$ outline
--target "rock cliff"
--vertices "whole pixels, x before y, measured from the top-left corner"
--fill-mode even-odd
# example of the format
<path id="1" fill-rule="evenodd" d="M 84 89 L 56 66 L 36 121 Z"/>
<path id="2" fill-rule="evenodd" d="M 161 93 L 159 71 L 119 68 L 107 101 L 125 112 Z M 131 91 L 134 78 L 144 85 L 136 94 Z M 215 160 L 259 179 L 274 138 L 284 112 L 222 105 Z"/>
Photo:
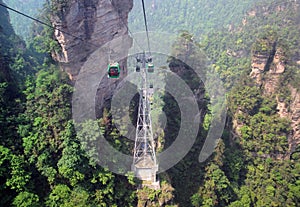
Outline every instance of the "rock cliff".
<path id="1" fill-rule="evenodd" d="M 71 79 L 75 80 L 82 66 L 90 55 L 106 43 L 112 40 L 128 33 L 127 28 L 127 20 L 129 11 L 133 8 L 133 1 L 131 0 L 70 0 L 63 3 L 53 3 L 52 8 L 54 8 L 52 19 L 52 22 L 54 26 L 64 31 L 64 33 L 57 30 L 56 29 L 55 36 L 61 47 L 61 54 L 53 54 L 54 58 L 59 62 L 62 63 L 63 69 L 69 74 Z"/>
<path id="2" fill-rule="evenodd" d="M 77 84 L 85 85 L 82 92 L 88 96 L 90 101 L 96 97 L 97 117 L 102 113 L 97 110 L 108 107 L 108 103 L 112 96 L 118 84 L 126 74 L 126 66 L 128 50 L 131 46 L 132 40 L 128 35 L 127 19 L 129 13 L 133 6 L 133 0 L 71 0 L 69 1 L 60 1 L 60 3 L 53 3 L 52 7 L 53 12 L 52 19 L 52 24 L 63 32 L 56 30 L 55 37 L 58 41 L 61 47 L 61 52 L 53 55 L 54 59 L 61 63 L 63 70 L 67 72 L 71 80 Z M 122 70 L 120 79 L 107 79 L 106 74 L 107 66 L 109 62 L 114 62 L 116 61 L 120 63 Z M 101 80 L 100 74 L 105 74 L 104 78 Z M 78 82 L 78 78 L 82 78 L 83 82 Z M 88 88 L 90 90 L 83 90 Z"/>
<path id="3" fill-rule="evenodd" d="M 300 142 L 300 93 L 299 89 L 295 88 L 291 85 L 283 86 L 288 88 L 290 95 L 290 100 L 287 104 L 287 97 L 279 98 L 278 92 L 282 86 L 280 85 L 281 78 L 286 70 L 286 57 L 282 48 L 277 46 L 274 42 L 272 49 L 268 53 L 255 51 L 252 56 L 252 70 L 250 75 L 254 80 L 256 82 L 257 86 L 261 88 L 264 95 L 269 96 L 275 95 L 277 102 L 277 107 L 278 113 L 282 118 L 286 118 L 291 121 L 291 126 L 292 130 L 288 138 L 289 152 L 287 152 L 287 156 L 291 155 L 294 151 Z"/>

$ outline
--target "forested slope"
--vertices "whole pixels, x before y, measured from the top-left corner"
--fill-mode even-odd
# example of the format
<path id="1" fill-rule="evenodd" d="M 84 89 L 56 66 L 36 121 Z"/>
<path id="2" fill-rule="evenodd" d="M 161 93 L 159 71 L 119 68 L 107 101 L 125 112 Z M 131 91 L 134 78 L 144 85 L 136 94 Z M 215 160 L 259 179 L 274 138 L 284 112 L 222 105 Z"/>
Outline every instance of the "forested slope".
<path id="1" fill-rule="evenodd" d="M 242 1 L 234 0 L 214 0 L 216 1 L 203 0 L 199 1 L 195 0 L 165 0 L 167 1 L 159 0 L 146 1 L 147 7 L 148 8 L 147 13 L 149 21 L 149 29 L 152 31 L 175 33 L 179 32 L 181 30 L 187 30 L 197 36 L 205 34 L 210 31 L 217 31 L 230 28 L 230 25 L 239 24 L 248 10 L 262 1 L 257 0 L 253 1 L 249 0 Z M 140 1 L 136 0 L 134 2 L 135 6 L 132 11 L 129 20 L 129 24 L 133 31 L 142 31 L 143 29 L 142 9 Z"/>
<path id="2" fill-rule="evenodd" d="M 228 118 L 225 130 L 214 155 L 209 162 L 200 164 L 193 164 L 194 167 L 187 168 L 187 163 L 193 163 L 193 156 L 187 156 L 184 161 L 168 171 L 172 184 L 175 189 L 175 200 L 182 206 L 299 206 L 299 200 L 299 116 L 299 56 L 300 34 L 299 3 L 295 1 L 193 1 L 157 1 L 150 2 L 149 25 L 152 31 L 175 33 L 181 30 L 190 32 L 194 40 L 198 41 L 202 49 L 211 60 L 211 70 L 219 75 L 227 89 L 228 103 Z M 140 5 L 137 1 L 131 16 L 130 28 L 135 31 L 142 30 L 142 22 Z M 194 193 L 189 182 L 182 182 L 182 178 L 197 181 L 201 175 L 198 191 Z M 194 194 L 188 202 L 189 193 Z M 209 112 L 204 119 L 209 121 Z M 204 128 L 201 133 L 206 133 Z M 202 172 L 197 174 L 197 169 Z"/>
<path id="3" fill-rule="evenodd" d="M 52 39 L 53 35 L 51 28 L 40 28 L 38 35 L 27 50 L 25 44 L 15 33 L 10 23 L 7 9 L 1 7 L 0 18 L 1 57 L 0 61 L 0 92 L 1 96 L 0 103 L 0 175 L 1 179 L 0 196 L 0 206 L 131 206 L 135 204 L 135 190 L 133 179 L 115 175 L 90 160 L 86 153 L 81 148 L 79 141 L 80 136 L 85 136 L 95 124 L 104 126 L 112 121 L 108 113 L 104 114 L 104 118 L 94 122 L 84 123 L 82 134 L 76 134 L 73 122 L 71 118 L 71 100 L 73 88 L 67 75 L 55 64 L 50 55 L 57 47 L 57 42 Z M 120 136 L 114 131 L 108 131 L 107 136 L 114 140 Z M 45 16 L 50 14 L 45 12 Z"/>
<path id="4" fill-rule="evenodd" d="M 53 39 L 53 29 L 40 27 L 34 32 L 38 34 L 26 50 L 25 44 L 14 32 L 9 21 L 8 11 L 0 7 L 0 137 L 0 206 L 178 206 L 300 206 L 300 178 L 299 121 L 300 117 L 299 68 L 300 6 L 298 1 L 238 1 L 154 0 L 147 3 L 150 30 L 176 33 L 183 29 L 172 52 L 187 57 L 191 51 L 187 49 L 187 42 L 193 42 L 202 52 L 200 57 L 195 55 L 195 62 L 202 63 L 203 54 L 208 56 L 211 64 L 207 69 L 220 76 L 226 89 L 227 105 L 228 109 L 226 127 L 213 155 L 203 163 L 199 163 L 198 156 L 208 131 L 212 114 L 209 97 L 202 82 L 196 86 L 197 79 L 189 66 L 173 57 L 169 58 L 167 63 L 171 71 L 180 73 L 183 80 L 194 90 L 200 91 L 197 102 L 202 110 L 200 131 L 192 149 L 180 162 L 166 172 L 159 175 L 161 183 L 161 189 L 157 191 L 146 188 L 136 191 L 140 183 L 130 175 L 128 177 L 117 175 L 97 165 L 84 149 L 80 140 L 93 139 L 95 130 L 99 128 L 109 142 L 118 150 L 130 152 L 132 147 L 114 125 L 111 113 L 106 109 L 98 120 L 89 120 L 81 124 L 81 131 L 76 131 L 72 118 L 71 101 L 74 88 L 68 77 L 51 58 L 51 54 L 60 49 L 57 41 Z M 164 136 L 159 138 L 161 150 L 171 145 L 178 130 L 180 121 L 180 110 L 174 98 L 164 93 L 162 106 L 164 111 L 168 116 L 168 122 L 164 131 Z M 129 21 L 132 31 L 141 31 L 143 25 L 140 1 L 135 1 L 135 6 Z M 40 15 L 47 17 L 51 13 L 44 13 Z M 52 1 L 59 7 L 59 1 Z"/>

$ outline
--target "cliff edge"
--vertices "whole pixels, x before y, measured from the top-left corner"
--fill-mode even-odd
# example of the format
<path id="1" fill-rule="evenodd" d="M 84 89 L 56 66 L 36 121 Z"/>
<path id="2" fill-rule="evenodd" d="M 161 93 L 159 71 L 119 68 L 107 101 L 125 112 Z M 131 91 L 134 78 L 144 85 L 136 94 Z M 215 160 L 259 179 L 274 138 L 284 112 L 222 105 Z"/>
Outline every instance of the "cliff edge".
<path id="1" fill-rule="evenodd" d="M 61 3 L 52 3 L 53 14 L 52 19 L 52 24 L 63 31 L 65 33 L 56 30 L 55 37 L 58 41 L 61 47 L 61 53 L 57 54 L 53 54 L 54 59 L 61 63 L 62 67 L 69 75 L 71 80 L 75 80 L 82 66 L 90 55 L 106 43 L 121 36 L 128 34 L 127 23 L 128 14 L 133 6 L 133 0 L 72 0 L 70 1 L 65 1 Z"/>

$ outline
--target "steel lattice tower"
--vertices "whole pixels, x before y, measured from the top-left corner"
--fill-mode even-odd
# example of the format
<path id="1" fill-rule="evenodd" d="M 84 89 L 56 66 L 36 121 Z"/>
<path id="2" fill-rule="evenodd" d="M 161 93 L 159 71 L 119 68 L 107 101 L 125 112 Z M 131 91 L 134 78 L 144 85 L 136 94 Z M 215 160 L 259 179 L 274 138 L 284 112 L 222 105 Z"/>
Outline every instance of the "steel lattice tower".
<path id="1" fill-rule="evenodd" d="M 140 91 L 140 95 L 138 113 L 136 132 L 134 152 L 134 156 L 133 160 L 132 169 L 137 177 L 142 180 L 147 182 L 149 187 L 159 188 L 159 183 L 156 179 L 156 174 L 158 170 L 158 165 L 156 159 L 155 146 L 152 129 L 150 110 L 151 110 L 150 106 L 149 95 L 150 95 L 148 87 L 149 87 L 147 79 L 146 64 L 147 61 L 144 53 L 139 61 L 143 64 L 140 72 L 142 77 L 142 82 Z"/>

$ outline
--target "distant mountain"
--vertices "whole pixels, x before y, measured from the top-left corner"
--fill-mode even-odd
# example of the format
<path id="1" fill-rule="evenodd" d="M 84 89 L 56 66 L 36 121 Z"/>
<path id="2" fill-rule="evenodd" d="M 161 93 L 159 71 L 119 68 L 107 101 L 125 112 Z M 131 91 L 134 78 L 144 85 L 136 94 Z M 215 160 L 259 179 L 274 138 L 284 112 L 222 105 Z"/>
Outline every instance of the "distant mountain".
<path id="1" fill-rule="evenodd" d="M 300 190 L 299 178 L 300 140 L 299 124 L 300 120 L 300 55 L 299 51 L 300 23 L 300 5 L 298 0 L 248 0 L 242 1 L 230 0 L 148 0 L 146 8 L 149 30 L 155 32 L 178 33 L 185 30 L 183 34 L 190 32 L 192 39 L 188 34 L 189 39 L 196 41 L 211 61 L 210 69 L 213 73 L 218 74 L 227 91 L 228 103 L 227 123 L 213 157 L 204 164 L 206 169 L 198 169 L 203 164 L 195 164 L 188 170 L 188 165 L 193 162 L 193 158 L 187 156 L 184 161 L 168 171 L 168 175 L 175 190 L 175 201 L 181 206 L 280 206 L 299 206 L 300 200 L 299 194 Z M 142 7 L 139 0 L 135 0 L 133 9 L 129 17 L 129 27 L 132 32 L 145 31 L 144 27 Z M 186 49 L 186 57 L 192 56 L 186 44 L 176 45 L 177 48 Z M 209 119 L 209 112 L 204 116 L 204 122 Z M 201 175 L 197 174 L 197 170 L 201 171 Z"/>
<path id="2" fill-rule="evenodd" d="M 23 13 L 30 16 L 35 17 L 39 14 L 39 12 L 42 8 L 43 4 L 47 1 L 43 0 L 4 0 L 4 3 L 8 6 Z M 10 10 L 9 11 L 10 16 L 11 20 L 11 23 L 17 35 L 21 36 L 23 39 L 28 40 L 30 35 L 32 26 L 33 20 L 32 20 L 14 12 Z"/>
<path id="3" fill-rule="evenodd" d="M 183 30 L 187 30 L 197 35 L 201 33 L 226 27 L 233 23 L 237 23 L 241 21 L 247 10 L 255 5 L 260 0 L 246 0 L 242 1 L 234 0 L 217 0 L 213 1 L 209 0 L 152 0 L 146 1 L 147 17 L 149 21 L 149 29 L 153 31 L 176 32 Z M 133 31 L 143 31 L 143 16 L 141 2 L 142 1 L 136 0 L 134 2 L 134 7 L 129 17 L 129 25 Z"/>

